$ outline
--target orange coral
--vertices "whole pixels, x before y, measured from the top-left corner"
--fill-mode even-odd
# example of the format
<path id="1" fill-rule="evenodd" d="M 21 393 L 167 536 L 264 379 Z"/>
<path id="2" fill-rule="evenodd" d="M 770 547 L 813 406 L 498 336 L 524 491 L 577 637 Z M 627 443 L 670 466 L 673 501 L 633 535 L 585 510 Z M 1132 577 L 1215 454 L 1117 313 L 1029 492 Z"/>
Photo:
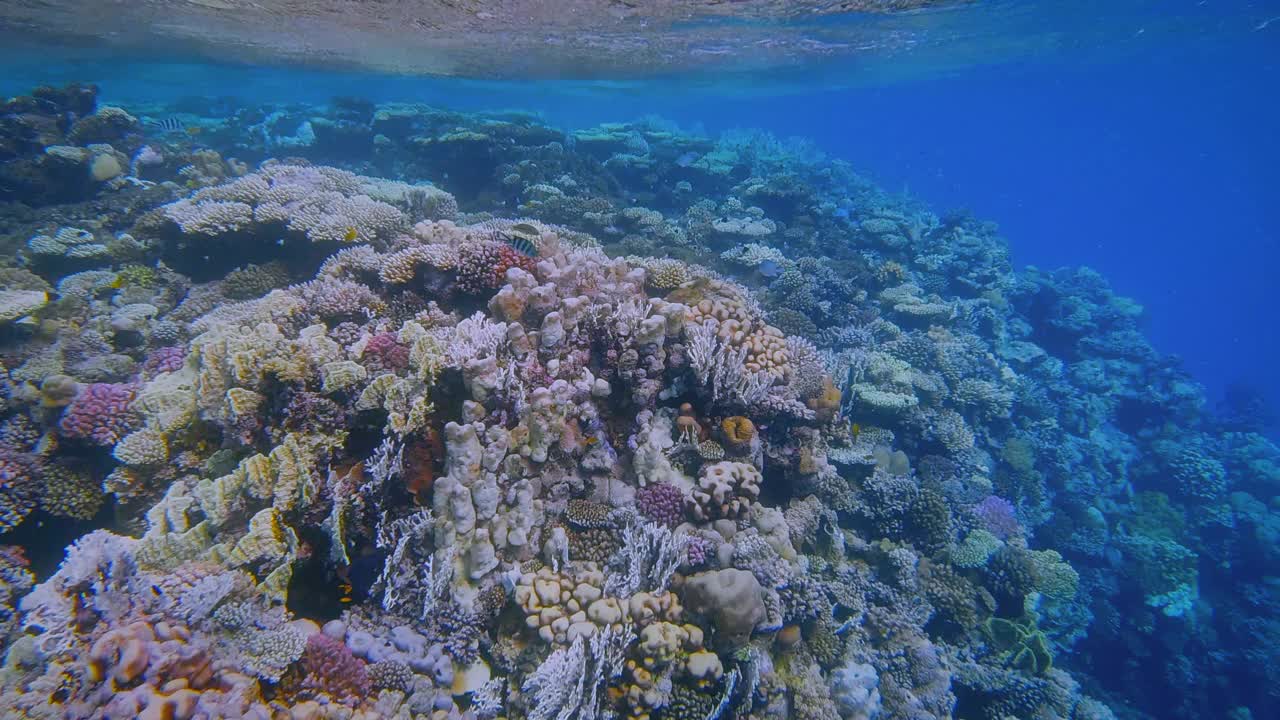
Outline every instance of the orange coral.
<path id="1" fill-rule="evenodd" d="M 692 405 L 686 402 L 679 407 L 680 414 L 676 420 L 679 441 L 695 445 L 705 438 L 706 433 L 695 417 Z"/>
<path id="2" fill-rule="evenodd" d="M 824 376 L 822 389 L 819 394 L 806 400 L 806 405 L 815 412 L 816 419 L 822 422 L 829 422 L 835 418 L 840 408 L 842 395 L 829 376 Z"/>
<path id="3" fill-rule="evenodd" d="M 433 484 L 436 472 L 436 464 L 444 459 L 445 450 L 439 433 L 435 428 L 429 427 L 424 430 L 424 436 L 405 447 L 403 466 L 403 477 L 406 490 L 420 503 L 426 503 Z"/>
<path id="4" fill-rule="evenodd" d="M 756 428 L 750 419 L 742 416 L 732 416 L 724 419 L 721 423 L 721 429 L 727 441 L 732 445 L 739 448 L 749 445 L 756 436 Z"/>

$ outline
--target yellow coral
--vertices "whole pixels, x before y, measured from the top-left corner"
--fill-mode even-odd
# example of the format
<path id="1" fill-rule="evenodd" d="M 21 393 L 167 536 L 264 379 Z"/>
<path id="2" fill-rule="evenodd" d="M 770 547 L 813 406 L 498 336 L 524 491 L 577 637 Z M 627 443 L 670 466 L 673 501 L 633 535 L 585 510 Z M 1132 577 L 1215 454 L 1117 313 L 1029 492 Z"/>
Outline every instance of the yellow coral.
<path id="1" fill-rule="evenodd" d="M 345 390 L 363 381 L 368 375 L 367 370 L 362 366 L 352 361 L 344 360 L 324 363 L 320 368 L 320 372 L 322 379 L 322 392 L 331 393 Z"/>
<path id="2" fill-rule="evenodd" d="M 62 466 L 49 466 L 44 472 L 44 493 L 40 503 L 50 515 L 80 520 L 92 519 L 101 507 L 104 497 L 100 483 L 96 482 L 86 473 L 78 472 Z"/>
<path id="3" fill-rule="evenodd" d="M 736 448 L 741 448 L 750 444 L 756 435 L 756 428 L 750 419 L 742 416 L 732 416 L 724 419 L 721 423 L 721 429 L 727 441 Z"/>
<path id="4" fill-rule="evenodd" d="M 666 290 L 675 288 L 689 281 L 691 276 L 688 266 L 683 262 L 673 259 L 665 258 L 651 261 L 648 266 L 649 274 L 648 278 L 649 284 L 656 288 Z"/>
<path id="5" fill-rule="evenodd" d="M 822 391 L 816 396 L 805 400 L 807 406 L 814 411 L 816 419 L 822 422 L 828 422 L 834 419 L 840 408 L 842 393 L 835 386 L 830 376 L 823 376 L 822 381 Z"/>
<path id="6" fill-rule="evenodd" d="M 377 376 L 362 392 L 356 401 L 356 410 L 384 409 L 387 413 L 387 428 L 401 435 L 426 427 L 435 408 L 427 396 L 427 386 L 416 378 L 402 378 L 390 373 Z"/>

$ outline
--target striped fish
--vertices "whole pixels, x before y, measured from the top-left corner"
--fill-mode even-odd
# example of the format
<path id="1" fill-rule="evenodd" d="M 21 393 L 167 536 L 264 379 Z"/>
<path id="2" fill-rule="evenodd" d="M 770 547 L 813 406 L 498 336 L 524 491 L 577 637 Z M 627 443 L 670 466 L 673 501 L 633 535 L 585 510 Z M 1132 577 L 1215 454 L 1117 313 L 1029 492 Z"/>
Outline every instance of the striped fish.
<path id="1" fill-rule="evenodd" d="M 540 255 L 540 246 L 541 234 L 535 226 L 527 223 L 516 223 L 503 235 L 503 241 L 517 251 L 527 256 L 535 258 Z"/>
<path id="2" fill-rule="evenodd" d="M 529 257 L 537 258 L 540 254 L 541 233 L 536 226 L 524 222 L 507 225 L 509 221 L 495 220 L 487 220 L 480 224 L 482 231 L 492 240 L 506 244 L 518 252 Z"/>
<path id="3" fill-rule="evenodd" d="M 186 132 L 187 124 L 177 117 L 170 116 L 158 119 L 148 118 L 144 121 L 146 125 L 162 132 L 172 133 L 173 132 Z"/>

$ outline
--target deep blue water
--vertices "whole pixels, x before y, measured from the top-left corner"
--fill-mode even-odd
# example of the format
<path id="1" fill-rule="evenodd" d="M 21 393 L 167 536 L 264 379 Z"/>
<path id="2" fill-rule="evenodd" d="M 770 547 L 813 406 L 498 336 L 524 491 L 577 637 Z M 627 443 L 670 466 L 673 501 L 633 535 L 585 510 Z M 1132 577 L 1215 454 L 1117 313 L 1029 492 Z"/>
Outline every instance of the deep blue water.
<path id="1" fill-rule="evenodd" d="M 1148 309 L 1149 336 L 1160 351 L 1178 353 L 1215 399 L 1227 384 L 1242 381 L 1264 390 L 1273 405 L 1280 401 L 1280 378 L 1274 371 L 1280 352 L 1272 311 L 1280 300 L 1274 275 L 1280 266 L 1280 135 L 1280 36 L 1273 27 L 1250 42 L 1228 47 L 1171 49 L 1076 67 L 1062 63 L 988 67 L 946 78 L 804 99 L 818 120 L 807 133 L 837 154 L 852 158 L 891 187 L 906 187 L 941 207 L 968 207 L 981 217 L 997 221 L 1012 244 L 1015 262 L 1049 268 L 1077 264 L 1092 266 Z"/>

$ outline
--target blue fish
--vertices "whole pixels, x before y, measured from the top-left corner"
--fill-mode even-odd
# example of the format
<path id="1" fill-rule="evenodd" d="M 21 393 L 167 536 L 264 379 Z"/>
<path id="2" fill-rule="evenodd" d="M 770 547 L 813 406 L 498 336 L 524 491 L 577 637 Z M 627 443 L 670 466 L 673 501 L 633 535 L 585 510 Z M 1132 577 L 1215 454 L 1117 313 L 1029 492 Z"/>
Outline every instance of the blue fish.
<path id="1" fill-rule="evenodd" d="M 839 218 L 846 219 L 850 217 L 850 210 L 847 208 L 837 208 L 832 213 L 834 217 Z"/>
<path id="2" fill-rule="evenodd" d="M 769 260 L 765 260 L 758 265 L 758 270 L 763 276 L 771 278 L 776 277 L 781 274 L 782 270 L 776 261 Z"/>
<path id="3" fill-rule="evenodd" d="M 698 153 L 690 151 L 683 154 L 676 158 L 675 163 L 677 166 L 684 167 L 688 167 L 694 163 L 699 157 Z"/>

